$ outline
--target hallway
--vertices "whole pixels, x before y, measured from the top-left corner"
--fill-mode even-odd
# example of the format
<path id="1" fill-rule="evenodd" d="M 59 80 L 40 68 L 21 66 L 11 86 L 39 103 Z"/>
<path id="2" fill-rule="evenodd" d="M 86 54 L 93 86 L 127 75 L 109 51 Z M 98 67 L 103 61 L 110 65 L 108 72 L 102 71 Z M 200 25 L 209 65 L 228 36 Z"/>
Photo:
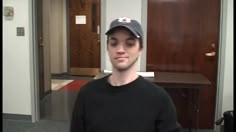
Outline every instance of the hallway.
<path id="1" fill-rule="evenodd" d="M 51 83 L 52 93 L 46 96 L 40 103 L 40 116 L 41 120 L 36 123 L 32 123 L 31 121 L 13 120 L 7 119 L 3 119 L 3 132 L 68 132 L 69 130 L 70 123 L 70 119 L 76 97 L 79 90 L 77 91 L 72 91 L 67 89 L 70 89 L 72 85 L 69 85 L 69 83 L 75 82 L 79 80 L 84 80 L 82 81 L 88 80 L 88 81 L 93 79 L 93 77 L 88 77 L 72 76 L 66 75 L 54 76 L 52 75 Z M 60 89 L 64 87 L 68 87 L 65 89 Z M 77 85 L 73 85 L 74 88 Z"/>
<path id="2" fill-rule="evenodd" d="M 70 120 L 70 116 L 73 108 L 74 102 L 76 98 L 78 92 L 66 91 L 62 90 L 64 91 L 56 90 L 58 91 L 52 91 L 52 93 L 44 98 L 40 103 L 40 114 L 41 119 L 46 120 L 64 121 L 68 121 Z"/>
<path id="3" fill-rule="evenodd" d="M 40 103 L 40 113 L 41 113 L 40 117 L 40 121 L 36 123 L 32 123 L 31 121 L 13 120 L 7 119 L 3 119 L 3 132 L 68 132 L 69 130 L 70 123 L 70 119 L 76 97 L 79 90 L 75 91 L 68 90 L 72 87 L 76 87 L 76 82 L 73 86 L 69 84 L 80 80 L 84 81 L 88 81 L 93 79 L 93 77 L 80 76 L 60 75 L 52 75 L 51 79 L 51 83 L 52 93 L 46 96 Z M 63 87 L 65 88 L 66 86 L 66 89 L 62 89 Z"/>
<path id="4" fill-rule="evenodd" d="M 40 116 L 42 120 L 46 120 L 65 121 L 69 121 L 71 115 L 75 100 L 77 96 L 80 87 L 84 85 L 88 81 L 92 80 L 93 78 L 94 77 L 80 76 L 60 75 L 58 76 L 52 76 L 51 83 L 51 85 L 52 93 L 50 94 L 40 101 Z M 77 82 L 84 82 L 82 83 L 75 83 Z"/>

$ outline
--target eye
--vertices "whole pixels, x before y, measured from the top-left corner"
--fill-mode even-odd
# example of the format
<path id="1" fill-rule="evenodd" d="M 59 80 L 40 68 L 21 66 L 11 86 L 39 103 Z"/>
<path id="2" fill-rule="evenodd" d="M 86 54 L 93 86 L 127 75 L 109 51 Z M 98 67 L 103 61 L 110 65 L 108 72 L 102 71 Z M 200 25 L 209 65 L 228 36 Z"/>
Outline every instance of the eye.
<path id="1" fill-rule="evenodd" d="M 113 47 L 115 47 L 117 45 L 117 41 L 115 40 L 110 40 L 109 44 Z"/>
<path id="2" fill-rule="evenodd" d="M 126 45 L 129 47 L 133 47 L 135 44 L 135 40 L 127 40 Z"/>

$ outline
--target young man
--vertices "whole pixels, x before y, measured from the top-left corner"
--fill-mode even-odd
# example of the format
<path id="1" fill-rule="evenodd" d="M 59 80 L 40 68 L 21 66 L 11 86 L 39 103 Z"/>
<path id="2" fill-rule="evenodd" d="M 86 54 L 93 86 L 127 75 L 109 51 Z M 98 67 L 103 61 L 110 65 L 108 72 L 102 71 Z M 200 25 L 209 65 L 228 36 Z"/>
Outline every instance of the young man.
<path id="1" fill-rule="evenodd" d="M 143 32 L 140 24 L 135 20 L 123 17 L 112 21 L 110 28 L 106 33 L 107 37 L 107 49 L 112 65 L 112 74 L 107 76 L 90 82 L 81 89 L 76 100 L 72 116 L 70 132 L 179 132 L 180 130 L 177 121 L 176 111 L 172 101 L 168 94 L 160 87 L 146 80 L 137 74 L 137 61 L 143 49 Z"/>

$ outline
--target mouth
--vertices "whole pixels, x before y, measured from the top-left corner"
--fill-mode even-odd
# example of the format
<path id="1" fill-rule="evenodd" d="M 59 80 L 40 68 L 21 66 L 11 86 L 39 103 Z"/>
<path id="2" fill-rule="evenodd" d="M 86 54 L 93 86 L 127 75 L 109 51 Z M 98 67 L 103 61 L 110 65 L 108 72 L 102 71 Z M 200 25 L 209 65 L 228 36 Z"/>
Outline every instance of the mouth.
<path id="1" fill-rule="evenodd" d="M 116 60 L 123 59 L 127 59 L 129 57 L 115 57 Z"/>

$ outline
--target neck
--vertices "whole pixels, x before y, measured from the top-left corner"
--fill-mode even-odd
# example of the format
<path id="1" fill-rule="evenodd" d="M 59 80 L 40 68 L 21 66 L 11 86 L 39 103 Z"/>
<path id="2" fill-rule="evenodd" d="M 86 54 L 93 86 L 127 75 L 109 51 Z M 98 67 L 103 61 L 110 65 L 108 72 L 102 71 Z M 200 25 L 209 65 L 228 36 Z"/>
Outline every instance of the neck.
<path id="1" fill-rule="evenodd" d="M 136 71 L 137 71 L 137 68 L 133 68 L 135 67 L 131 68 L 127 70 L 121 72 L 117 70 L 114 67 L 112 71 L 113 71 L 112 74 L 109 79 L 110 83 L 115 86 L 119 86 L 127 84 L 133 81 L 138 78 L 138 75 Z"/>

